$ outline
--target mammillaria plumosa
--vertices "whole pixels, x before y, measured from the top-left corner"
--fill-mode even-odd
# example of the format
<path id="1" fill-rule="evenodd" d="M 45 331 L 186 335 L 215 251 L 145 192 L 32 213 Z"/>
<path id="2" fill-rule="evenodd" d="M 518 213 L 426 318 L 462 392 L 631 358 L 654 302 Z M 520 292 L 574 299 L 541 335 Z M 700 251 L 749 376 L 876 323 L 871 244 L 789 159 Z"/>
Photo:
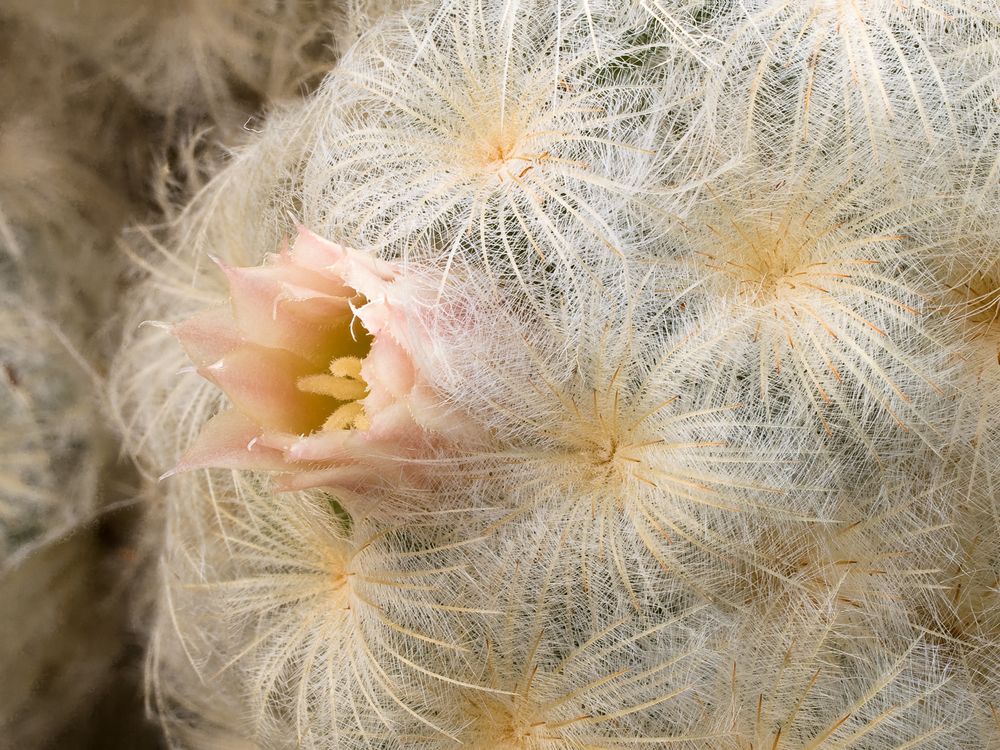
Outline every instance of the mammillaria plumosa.
<path id="1" fill-rule="evenodd" d="M 140 461 L 165 479 L 160 603 L 151 672 L 163 721 L 180 747 L 202 747 L 222 729 L 263 747 L 428 748 L 993 748 L 997 746 L 998 568 L 995 238 L 995 127 L 984 122 L 984 62 L 1000 31 L 1000 14 L 984 2 L 550 3 L 430 2 L 389 16 L 360 38 L 309 100 L 282 111 L 187 207 L 167 241 L 153 245 L 132 318 L 162 321 L 130 337 L 115 370 L 116 400 Z M 224 694 L 225 712 L 205 705 L 205 692 Z"/>

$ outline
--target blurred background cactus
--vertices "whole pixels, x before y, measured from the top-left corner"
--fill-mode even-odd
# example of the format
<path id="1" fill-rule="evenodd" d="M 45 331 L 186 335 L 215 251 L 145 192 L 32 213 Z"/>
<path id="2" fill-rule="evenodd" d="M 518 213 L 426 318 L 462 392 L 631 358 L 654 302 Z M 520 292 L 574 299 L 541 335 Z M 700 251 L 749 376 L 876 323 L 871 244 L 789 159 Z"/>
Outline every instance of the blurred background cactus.
<path id="1" fill-rule="evenodd" d="M 0 651 L 0 746 L 544 750 L 560 748 L 1000 749 L 1000 94 L 1000 9 L 994 0 L 492 0 L 9 2 L 0 12 L 0 86 L 9 105 L 0 116 Z"/>

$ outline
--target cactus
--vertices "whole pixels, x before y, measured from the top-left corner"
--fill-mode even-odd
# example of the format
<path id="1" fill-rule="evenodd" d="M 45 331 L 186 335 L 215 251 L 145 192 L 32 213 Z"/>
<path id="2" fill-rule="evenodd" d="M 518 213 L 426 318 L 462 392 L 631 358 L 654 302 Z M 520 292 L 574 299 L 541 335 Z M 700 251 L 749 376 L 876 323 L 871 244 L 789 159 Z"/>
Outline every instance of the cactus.
<path id="1" fill-rule="evenodd" d="M 226 125 L 249 101 L 271 105 L 261 127 L 244 135 L 164 221 L 124 237 L 141 270 L 121 307 L 122 342 L 109 373 L 108 396 L 126 449 L 162 498 L 146 524 L 157 545 L 147 673 L 150 703 L 173 747 L 555 750 L 559 748 L 1000 748 L 1000 426 L 1000 246 L 999 13 L 993 0 L 551 0 L 232 4 L 186 3 L 106 5 L 120 38 L 71 29 L 44 4 L 13 3 L 11 11 L 75 42 L 76 53 L 116 76 L 152 111 Z M 58 494 L 64 461 L 26 461 L 15 486 Z M 17 365 L 8 382 L 59 389 Z M 19 433 L 33 446 L 52 434 L 36 422 Z M 146 27 L 165 31 L 136 65 Z M 171 59 L 183 48 L 204 64 L 188 68 Z M 326 73 L 308 96 L 288 94 Z"/>

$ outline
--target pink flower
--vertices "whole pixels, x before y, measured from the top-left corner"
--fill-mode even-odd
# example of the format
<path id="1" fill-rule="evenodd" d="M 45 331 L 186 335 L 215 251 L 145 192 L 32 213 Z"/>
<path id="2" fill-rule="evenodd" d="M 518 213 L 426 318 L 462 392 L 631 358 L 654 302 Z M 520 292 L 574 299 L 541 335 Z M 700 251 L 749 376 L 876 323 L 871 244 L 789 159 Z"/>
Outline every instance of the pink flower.
<path id="1" fill-rule="evenodd" d="M 173 331 L 202 376 L 223 390 L 233 406 L 210 420 L 173 472 L 210 467 L 278 471 L 286 488 L 325 486 L 355 487 L 369 480 L 386 462 L 418 456 L 457 427 L 454 417 L 439 403 L 414 360 L 427 335 L 419 323 L 428 289 L 403 277 L 397 266 L 323 239 L 303 228 L 291 249 L 285 247 L 259 267 L 237 268 L 222 266 L 230 284 L 230 307 L 202 313 L 173 327 Z"/>

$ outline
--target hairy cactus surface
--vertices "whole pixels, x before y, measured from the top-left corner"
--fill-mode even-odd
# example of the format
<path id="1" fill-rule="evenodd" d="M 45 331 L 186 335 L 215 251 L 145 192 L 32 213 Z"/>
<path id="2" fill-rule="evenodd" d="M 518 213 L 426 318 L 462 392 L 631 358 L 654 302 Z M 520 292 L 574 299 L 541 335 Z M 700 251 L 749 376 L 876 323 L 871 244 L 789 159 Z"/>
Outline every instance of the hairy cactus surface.
<path id="1" fill-rule="evenodd" d="M 1000 8 L 995 0 L 213 0 L 61 2 L 13 0 L 0 11 L 0 58 L 13 61 L 44 48 L 30 75 L 0 74 L 10 106 L 0 121 L 0 602 L 40 581 L 53 592 L 39 612 L 0 619 L 12 652 L 56 629 L 94 586 L 69 574 L 72 559 L 114 581 L 102 551 L 66 533 L 107 512 L 109 420 L 138 473 L 128 491 L 147 499 L 141 537 L 119 551 L 140 580 L 131 611 L 145 649 L 146 705 L 170 748 L 401 750 L 717 749 L 722 750 L 1000 750 Z M 51 659 L 2 657 L 40 699 L 12 698 L 0 721 L 9 737 L 46 738 L 43 700 L 85 703 L 64 678 L 43 691 L 44 673 L 72 675 L 78 657 L 53 649 Z M 118 635 L 82 629 L 67 653 Z"/>

